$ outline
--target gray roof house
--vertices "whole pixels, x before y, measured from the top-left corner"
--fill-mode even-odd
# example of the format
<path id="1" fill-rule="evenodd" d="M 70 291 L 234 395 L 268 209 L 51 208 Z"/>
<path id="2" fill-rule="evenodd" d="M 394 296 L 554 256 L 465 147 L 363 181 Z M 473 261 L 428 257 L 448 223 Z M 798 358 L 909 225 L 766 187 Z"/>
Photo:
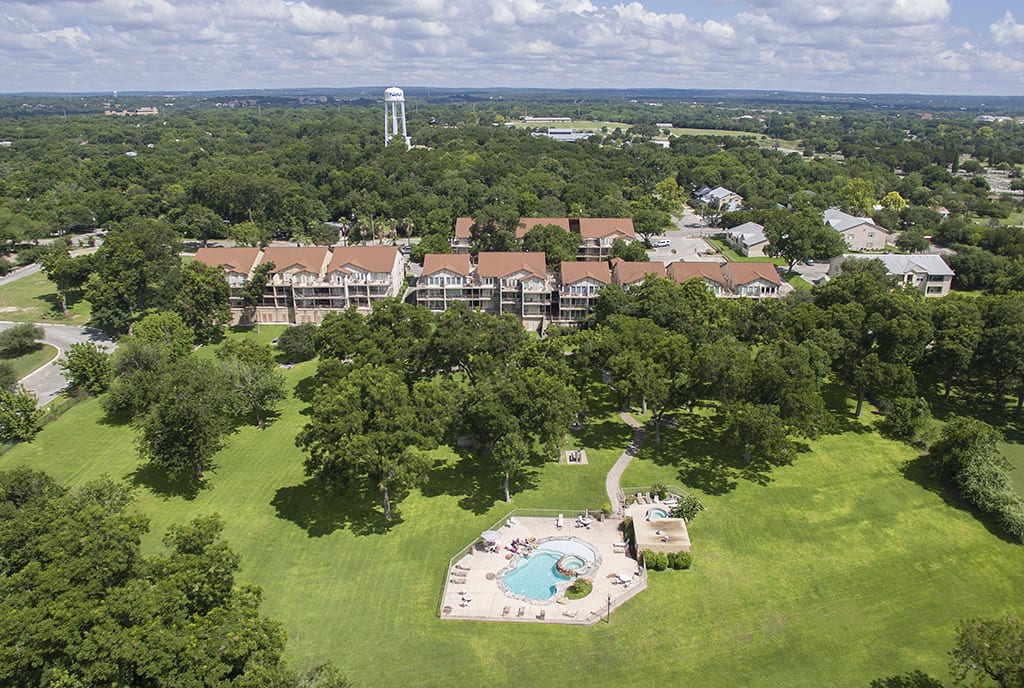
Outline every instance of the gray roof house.
<path id="1" fill-rule="evenodd" d="M 895 277 L 900 284 L 920 291 L 927 297 L 939 297 L 947 295 L 950 291 L 954 272 L 939 254 L 896 254 L 889 253 L 869 256 L 854 254 L 845 254 L 832 259 L 830 263 L 829 275 L 839 274 L 843 261 L 852 258 L 880 260 L 889 275 Z"/>
<path id="2" fill-rule="evenodd" d="M 719 210 L 723 211 L 734 212 L 742 209 L 744 199 L 739 194 L 721 186 L 716 187 L 712 189 L 705 186 L 697 190 L 694 195 L 700 201 Z"/>
<path id="3" fill-rule="evenodd" d="M 769 242 L 764 233 L 764 226 L 754 222 L 747 222 L 726 230 L 725 235 L 730 245 L 741 254 L 748 257 L 762 257 L 766 255 L 764 251 Z"/>
<path id="4" fill-rule="evenodd" d="M 836 208 L 831 208 L 823 212 L 824 222 L 835 229 L 844 238 L 850 250 L 859 251 L 880 250 L 885 248 L 887 244 L 892 243 L 892 233 L 887 229 L 875 224 L 872 218 L 857 217 L 846 213 Z"/>

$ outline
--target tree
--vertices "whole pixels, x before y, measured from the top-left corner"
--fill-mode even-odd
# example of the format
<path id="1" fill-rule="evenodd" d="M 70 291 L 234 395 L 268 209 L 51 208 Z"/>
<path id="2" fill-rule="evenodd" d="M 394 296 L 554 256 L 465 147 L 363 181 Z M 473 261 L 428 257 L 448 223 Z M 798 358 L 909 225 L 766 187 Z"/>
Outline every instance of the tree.
<path id="1" fill-rule="evenodd" d="M 283 376 L 275 370 L 273 364 L 269 366 L 235 357 L 229 357 L 224 362 L 227 381 L 231 386 L 235 400 L 234 405 L 237 409 L 239 415 L 251 415 L 260 429 L 266 428 L 266 418 L 272 411 L 277 402 L 286 397 Z"/>
<path id="2" fill-rule="evenodd" d="M 0 552 L 0 684 L 71 686 L 127 685 L 140 687 L 261 685 L 279 688 L 344 685 L 335 671 L 329 668 L 324 683 L 303 680 L 288 669 L 283 659 L 285 636 L 280 626 L 260 613 L 260 590 L 235 581 L 240 559 L 222 539 L 223 522 L 215 515 L 204 516 L 188 524 L 172 526 L 164 540 L 165 550 L 151 557 L 141 554 L 141 540 L 148 529 L 148 520 L 132 507 L 133 494 L 126 485 L 103 479 L 67 490 L 42 473 L 23 470 L 0 474 L 0 509 L 4 522 Z"/>
<path id="3" fill-rule="evenodd" d="M 926 362 L 943 382 L 945 398 L 949 397 L 953 383 L 964 375 L 968 373 L 982 337 L 983 323 L 981 312 L 976 299 L 966 298 L 954 293 L 944 298 L 932 300 L 932 321 L 934 337 L 926 355 Z"/>
<path id="4" fill-rule="evenodd" d="M 886 209 L 895 213 L 901 213 L 907 206 L 907 202 L 901 195 L 899 192 L 894 190 L 887 193 L 881 200 L 881 205 Z"/>
<path id="5" fill-rule="evenodd" d="M 270 345 L 251 339 L 242 339 L 232 338 L 224 341 L 216 350 L 216 355 L 219 360 L 227 362 L 238 361 L 254 367 L 272 370 L 276 367 L 274 352 Z"/>
<path id="6" fill-rule="evenodd" d="M 523 437 L 516 433 L 511 433 L 502 437 L 495 443 L 491 453 L 493 457 L 503 474 L 503 484 L 504 498 L 506 502 L 511 502 L 510 483 L 510 478 L 518 474 L 526 465 L 529 458 L 529 449 Z"/>
<path id="7" fill-rule="evenodd" d="M 228 232 L 229 238 L 233 240 L 236 244 L 257 247 L 264 247 L 269 245 L 272 235 L 271 231 L 259 223 L 249 220 L 230 225 Z"/>
<path id="8" fill-rule="evenodd" d="M 929 240 L 927 239 L 924 228 L 914 228 L 905 230 L 899 234 L 896 240 L 896 246 L 902 250 L 912 253 L 917 253 L 927 251 L 930 246 Z"/>
<path id="9" fill-rule="evenodd" d="M 147 344 L 158 346 L 164 349 L 173 361 L 185 357 L 192 351 L 194 334 L 178 313 L 170 311 L 158 311 L 149 314 L 133 325 L 131 335 L 135 340 Z"/>
<path id="10" fill-rule="evenodd" d="M 267 261 L 261 263 L 254 268 L 250 277 L 246 278 L 240 289 L 240 295 L 246 319 L 251 321 L 255 319 L 256 308 L 262 302 L 270 274 L 275 268 L 274 261 Z"/>
<path id="11" fill-rule="evenodd" d="M 795 448 L 788 436 L 788 429 L 783 421 L 779 418 L 777 409 L 770 406 L 743 402 L 720 410 L 723 415 L 722 430 L 723 439 L 733 446 L 742 448 L 744 462 L 750 464 L 756 456 L 758 462 L 775 463 L 788 463 L 795 454 Z"/>
<path id="12" fill-rule="evenodd" d="M 40 424 L 43 414 L 42 410 L 38 409 L 38 400 L 34 394 L 19 386 L 14 389 L 5 388 L 0 390 L 0 441 L 9 442 L 31 442 L 41 428 Z"/>
<path id="13" fill-rule="evenodd" d="M 227 237 L 228 233 L 223 220 L 216 212 L 204 206 L 194 204 L 187 207 L 175 223 L 175 227 L 183 236 L 200 240 L 205 248 L 210 239 L 223 239 Z"/>
<path id="14" fill-rule="evenodd" d="M 12 389 L 18 384 L 18 375 L 9 361 L 0 361 L 0 389 Z"/>
<path id="15" fill-rule="evenodd" d="M 55 286 L 60 300 L 61 312 L 66 317 L 68 312 L 67 299 L 69 291 L 82 289 L 86 284 L 93 269 L 93 263 L 92 256 L 71 257 L 66 244 L 61 243 L 55 245 L 40 258 L 39 262 L 42 269 Z"/>
<path id="16" fill-rule="evenodd" d="M 310 323 L 306 323 L 287 328 L 278 338 L 277 348 L 284 356 L 286 361 L 294 363 L 310 360 L 317 355 L 315 343 L 318 330 L 317 325 Z"/>
<path id="17" fill-rule="evenodd" d="M 1009 613 L 1000 618 L 976 618 L 964 620 L 958 624 L 955 634 L 955 645 L 952 651 L 951 672 L 958 681 L 968 681 L 975 686 L 987 685 L 987 678 L 1002 688 L 1019 688 L 1024 685 L 1024 624 L 1015 616 Z"/>
<path id="18" fill-rule="evenodd" d="M 788 263 L 788 268 L 791 272 L 797 263 L 812 258 L 818 260 L 827 260 L 842 253 L 847 247 L 838 232 L 824 224 L 819 213 L 810 207 L 794 211 L 774 211 L 765 218 L 765 234 L 769 241 L 767 251 L 770 255 L 784 258 Z"/>
<path id="19" fill-rule="evenodd" d="M 107 331 L 121 333 L 127 331 L 132 320 L 152 302 L 158 306 L 171 303 L 180 273 L 179 238 L 167 221 L 134 218 L 112 226 L 103 243 L 94 255 L 93 272 L 86 286 L 86 298 L 93 304 L 93 322 Z"/>
<path id="20" fill-rule="evenodd" d="M 214 362 L 189 356 L 174 363 L 160 381 L 156 400 L 138 423 L 139 429 L 138 445 L 141 458 L 173 475 L 192 474 L 196 480 L 202 480 L 211 458 L 222 446 L 224 437 L 231 428 L 230 420 L 232 407 L 231 388 L 221 366 Z"/>
<path id="21" fill-rule="evenodd" d="M 361 342 L 369 336 L 369 332 L 365 317 L 357 312 L 354 307 L 343 311 L 326 313 L 315 335 L 314 342 L 318 355 L 323 359 L 345 360 L 353 356 Z"/>
<path id="22" fill-rule="evenodd" d="M 306 474 L 317 476 L 332 486 L 341 488 L 361 479 L 369 481 L 380 492 L 385 520 L 392 520 L 391 494 L 393 490 L 410 487 L 424 482 L 432 462 L 424 450 L 436 447 L 440 431 L 448 427 L 453 399 L 433 380 L 417 382 L 410 390 L 401 372 L 385 366 L 365 365 L 337 371 L 337 377 L 321 380 L 313 401 L 311 419 L 297 437 L 296 444 L 310 454 L 305 463 Z"/>
<path id="23" fill-rule="evenodd" d="M 16 357 L 32 351 L 39 347 L 39 340 L 44 338 L 45 332 L 42 326 L 30 323 L 20 323 L 0 331 L 0 355 L 7 357 Z"/>
<path id="24" fill-rule="evenodd" d="M 874 185 L 868 180 L 861 178 L 852 178 L 847 181 L 840 191 L 843 207 L 848 211 L 860 216 L 870 216 L 875 202 L 875 192 Z"/>
<path id="25" fill-rule="evenodd" d="M 575 261 L 582 238 L 578 235 L 567 231 L 558 225 L 548 224 L 541 224 L 533 227 L 523 237 L 522 246 L 523 250 L 529 252 L 544 252 L 547 266 L 552 269 L 556 268 L 564 261 Z"/>
<path id="26" fill-rule="evenodd" d="M 681 496 L 677 504 L 672 511 L 672 518 L 684 518 L 688 524 L 705 508 L 697 498 L 690 494 L 686 494 Z"/>
<path id="27" fill-rule="evenodd" d="M 633 241 L 626 241 L 621 238 L 616 238 L 613 242 L 610 257 L 611 259 L 620 258 L 629 262 L 645 262 L 650 260 L 646 250 L 641 242 Z"/>
<path id="28" fill-rule="evenodd" d="M 72 387 L 90 394 L 99 394 L 107 390 L 112 380 L 113 372 L 110 353 L 96 343 L 88 342 L 79 342 L 73 344 L 58 362 L 64 376 Z"/>
<path id="29" fill-rule="evenodd" d="M 194 261 L 185 265 L 182 271 L 182 281 L 176 298 L 175 309 L 187 326 L 193 331 L 196 343 L 208 343 L 222 336 L 224 326 L 231 321 L 230 300 L 230 287 L 226 279 L 224 268 L 219 266 L 210 266 Z"/>

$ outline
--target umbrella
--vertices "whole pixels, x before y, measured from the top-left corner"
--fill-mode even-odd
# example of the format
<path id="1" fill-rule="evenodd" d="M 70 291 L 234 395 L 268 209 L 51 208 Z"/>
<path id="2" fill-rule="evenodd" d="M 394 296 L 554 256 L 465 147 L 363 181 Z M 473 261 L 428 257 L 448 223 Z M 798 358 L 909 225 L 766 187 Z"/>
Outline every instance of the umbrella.
<path id="1" fill-rule="evenodd" d="M 618 577 L 623 583 L 627 583 L 631 581 L 633 577 L 633 573 L 626 571 L 628 572 L 622 572 L 618 573 Z"/>
<path id="2" fill-rule="evenodd" d="M 484 540 L 490 542 L 495 542 L 501 539 L 501 534 L 499 531 L 491 530 L 486 530 L 482 532 L 480 537 Z"/>

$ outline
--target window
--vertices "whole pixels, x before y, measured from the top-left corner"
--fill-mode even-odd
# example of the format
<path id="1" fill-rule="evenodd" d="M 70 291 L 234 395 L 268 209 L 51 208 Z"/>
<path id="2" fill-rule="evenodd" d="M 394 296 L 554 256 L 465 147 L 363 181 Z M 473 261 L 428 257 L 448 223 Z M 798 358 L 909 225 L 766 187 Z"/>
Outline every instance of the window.
<path id="1" fill-rule="evenodd" d="M 929 286 L 925 289 L 927 294 L 943 294 L 943 286 Z"/>

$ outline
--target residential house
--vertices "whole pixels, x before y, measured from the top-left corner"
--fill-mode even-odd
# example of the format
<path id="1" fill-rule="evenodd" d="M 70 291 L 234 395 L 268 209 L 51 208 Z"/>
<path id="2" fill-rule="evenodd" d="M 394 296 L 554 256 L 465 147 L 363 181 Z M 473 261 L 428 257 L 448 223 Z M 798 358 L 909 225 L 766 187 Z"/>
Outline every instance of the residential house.
<path id="1" fill-rule="evenodd" d="M 769 242 L 764 233 L 764 226 L 754 222 L 747 222 L 725 231 L 725 235 L 728 242 L 737 252 L 747 257 L 764 257 L 766 248 Z"/>
<path id="2" fill-rule="evenodd" d="M 726 262 L 722 268 L 729 287 L 735 295 L 742 297 L 762 298 L 769 297 L 778 297 L 782 282 L 775 265 L 770 262 Z"/>
<path id="3" fill-rule="evenodd" d="M 825 223 L 834 228 L 844 239 L 851 250 L 856 251 L 871 251 L 884 249 L 888 243 L 892 243 L 892 233 L 887 229 L 876 224 L 872 218 L 857 217 L 846 213 L 836 208 L 830 208 L 823 213 Z"/>
<path id="4" fill-rule="evenodd" d="M 471 285 L 471 268 L 469 253 L 459 254 L 424 254 L 422 274 L 417 281 L 416 299 L 418 304 L 422 305 L 437 313 L 444 312 L 453 301 L 468 299 L 466 291 Z"/>
<path id="5" fill-rule="evenodd" d="M 553 286 L 549 278 L 544 253 L 512 252 L 481 252 L 477 258 L 477 273 L 474 287 L 470 292 L 470 305 L 495 314 L 511 312 L 524 320 L 542 320 L 550 317 Z"/>
<path id="6" fill-rule="evenodd" d="M 569 220 L 571 230 L 579 233 L 582 238 L 582 242 L 577 255 L 580 260 L 608 260 L 611 256 L 612 247 L 616 238 L 628 242 L 635 241 L 636 235 L 633 223 L 631 218 L 580 218 Z"/>
<path id="7" fill-rule="evenodd" d="M 560 282 L 558 294 L 558 308 L 555 320 L 570 322 L 580 322 L 592 311 L 598 296 L 602 289 L 612 282 L 612 275 L 607 263 L 595 261 L 562 261 L 560 267 Z"/>
<path id="8" fill-rule="evenodd" d="M 635 241 L 635 231 L 631 218 L 532 218 L 521 218 L 516 231 L 516 238 L 521 241 L 528 231 L 539 225 L 556 225 L 568 232 L 581 236 L 581 243 L 577 256 L 578 260 L 608 260 L 614 240 L 618 238 L 628 241 Z M 468 217 L 456 218 L 454 234 L 451 244 L 454 253 L 467 253 L 471 252 L 473 218 Z"/>
<path id="9" fill-rule="evenodd" d="M 939 297 L 947 295 L 950 291 L 954 272 L 939 254 L 912 254 L 908 255 L 887 253 L 875 256 L 868 256 L 853 254 L 846 254 L 833 258 L 830 262 L 829 275 L 838 274 L 844 261 L 851 258 L 880 260 L 885 267 L 888 274 L 896 279 L 899 284 L 919 290 L 927 297 Z"/>
<path id="10" fill-rule="evenodd" d="M 232 310 L 240 313 L 243 306 L 240 293 L 243 285 L 250 275 L 260 255 L 260 249 L 253 247 L 222 248 L 218 247 L 202 247 L 197 250 L 194 261 L 215 267 L 224 267 L 226 274 L 226 278 L 230 288 L 229 302 Z"/>
<path id="11" fill-rule="evenodd" d="M 643 282 L 649 275 L 662 276 L 667 276 L 667 271 L 663 262 L 655 261 L 629 262 L 619 257 L 611 260 L 612 281 L 621 287 L 627 289 Z"/>
<path id="12" fill-rule="evenodd" d="M 729 295 L 729 287 L 721 263 L 697 261 L 692 262 L 678 261 L 669 265 L 667 269 L 668 275 L 680 285 L 692 279 L 701 279 L 709 291 L 717 297 Z"/>
<path id="13" fill-rule="evenodd" d="M 331 260 L 327 267 L 326 280 L 332 287 L 343 286 L 348 307 L 354 307 L 360 311 L 369 312 L 378 301 L 397 296 L 404 282 L 405 266 L 399 247 L 394 246 L 350 246 L 334 248 Z"/>
<path id="14" fill-rule="evenodd" d="M 256 310 L 255 319 L 256 323 L 296 323 L 319 322 L 323 311 L 328 309 L 327 303 L 321 308 L 317 306 L 318 288 L 323 286 L 322 276 L 331 252 L 325 247 L 269 247 L 264 251 L 258 264 L 273 263 L 274 267 L 270 270 L 264 295 Z"/>
<path id="15" fill-rule="evenodd" d="M 743 197 L 731 190 L 721 186 L 710 188 L 705 186 L 696 190 L 694 193 L 695 198 L 706 205 L 721 211 L 734 212 L 742 209 L 744 201 Z"/>

